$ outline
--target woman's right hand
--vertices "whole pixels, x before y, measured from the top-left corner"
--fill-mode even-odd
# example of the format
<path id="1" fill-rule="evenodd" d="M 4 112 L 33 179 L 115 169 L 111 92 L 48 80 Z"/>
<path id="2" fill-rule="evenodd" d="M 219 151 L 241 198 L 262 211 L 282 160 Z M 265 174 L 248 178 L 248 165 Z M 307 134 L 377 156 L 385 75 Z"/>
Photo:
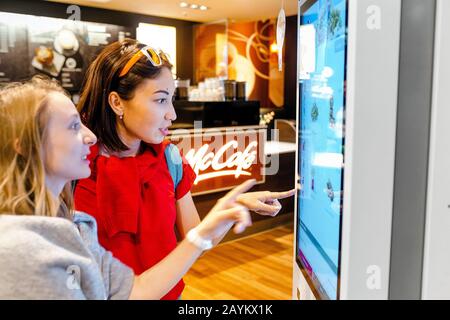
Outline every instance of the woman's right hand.
<path id="1" fill-rule="evenodd" d="M 252 179 L 246 181 L 233 189 L 220 199 L 207 215 L 196 228 L 199 235 L 204 239 L 213 240 L 223 236 L 234 225 L 234 233 L 242 233 L 246 228 L 252 224 L 250 214 L 247 208 L 237 203 L 236 200 L 239 195 L 246 192 L 255 185 L 256 180 Z"/>

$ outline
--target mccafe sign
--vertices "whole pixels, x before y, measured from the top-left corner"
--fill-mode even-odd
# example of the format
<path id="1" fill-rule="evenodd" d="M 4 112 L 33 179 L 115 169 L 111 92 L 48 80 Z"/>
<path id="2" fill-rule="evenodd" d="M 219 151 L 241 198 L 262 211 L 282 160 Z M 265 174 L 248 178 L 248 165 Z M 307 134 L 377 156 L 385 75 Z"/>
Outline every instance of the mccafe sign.
<path id="1" fill-rule="evenodd" d="M 197 176 L 191 191 L 193 195 L 215 192 L 230 189 L 248 179 L 256 179 L 260 184 L 265 181 L 264 167 L 263 163 L 264 159 L 264 148 L 266 137 L 266 129 L 258 127 L 248 128 L 200 129 L 188 131 L 186 130 L 182 131 L 178 130 L 172 133 L 170 139 L 180 150 L 193 169 Z"/>

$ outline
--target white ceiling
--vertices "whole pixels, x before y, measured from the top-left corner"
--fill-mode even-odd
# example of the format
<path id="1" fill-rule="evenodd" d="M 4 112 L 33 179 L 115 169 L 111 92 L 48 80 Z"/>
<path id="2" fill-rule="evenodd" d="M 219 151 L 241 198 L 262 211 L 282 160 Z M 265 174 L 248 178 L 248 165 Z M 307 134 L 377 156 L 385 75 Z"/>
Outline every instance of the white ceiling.
<path id="1" fill-rule="evenodd" d="M 287 16 L 296 15 L 298 0 L 108 0 L 47 0 L 49 1 L 87 6 L 115 10 L 124 11 L 156 16 L 200 22 L 209 22 L 228 19 L 232 22 L 236 21 L 251 21 L 277 17 L 283 1 L 285 11 Z M 183 1 L 192 4 L 205 5 L 211 9 L 205 11 L 181 8 L 179 4 Z"/>

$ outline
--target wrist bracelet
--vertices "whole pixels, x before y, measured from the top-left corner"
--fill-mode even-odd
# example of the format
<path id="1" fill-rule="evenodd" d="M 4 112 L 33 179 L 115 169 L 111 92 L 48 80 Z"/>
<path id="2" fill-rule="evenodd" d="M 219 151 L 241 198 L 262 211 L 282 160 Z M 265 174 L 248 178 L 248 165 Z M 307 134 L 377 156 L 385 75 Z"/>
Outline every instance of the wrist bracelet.
<path id="1" fill-rule="evenodd" d="M 212 240 L 209 240 L 205 239 L 199 235 L 196 228 L 192 228 L 186 235 L 186 239 L 198 248 L 204 251 L 207 250 L 211 249 L 213 246 Z"/>

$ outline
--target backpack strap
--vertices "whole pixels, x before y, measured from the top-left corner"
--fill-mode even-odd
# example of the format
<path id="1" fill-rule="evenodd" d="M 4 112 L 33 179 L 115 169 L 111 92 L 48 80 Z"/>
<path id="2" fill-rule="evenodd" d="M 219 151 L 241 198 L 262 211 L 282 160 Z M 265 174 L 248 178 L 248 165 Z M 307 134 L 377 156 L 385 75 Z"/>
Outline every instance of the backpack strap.
<path id="1" fill-rule="evenodd" d="M 168 168 L 174 184 L 174 188 L 176 189 L 183 176 L 183 171 L 182 158 L 178 149 L 174 144 L 168 144 L 166 148 L 165 149 L 165 156 Z"/>

